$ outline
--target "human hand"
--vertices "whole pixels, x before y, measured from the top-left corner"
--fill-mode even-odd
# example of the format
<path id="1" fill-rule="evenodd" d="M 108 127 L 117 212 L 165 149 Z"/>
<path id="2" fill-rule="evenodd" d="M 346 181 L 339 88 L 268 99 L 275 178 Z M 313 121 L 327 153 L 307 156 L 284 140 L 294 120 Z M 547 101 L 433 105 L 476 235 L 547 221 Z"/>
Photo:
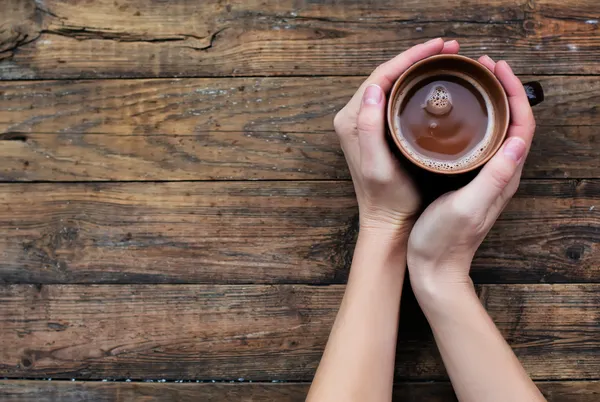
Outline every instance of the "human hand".
<path id="1" fill-rule="evenodd" d="M 372 231 L 388 233 L 394 236 L 402 235 L 405 239 L 409 232 L 420 204 L 420 197 L 413 183 L 393 155 L 386 142 L 386 96 L 396 79 L 409 67 L 417 61 L 439 53 L 457 53 L 460 47 L 455 40 L 446 42 L 439 38 L 412 47 L 389 61 L 377 67 L 367 80 L 363 83 L 345 107 L 336 114 L 334 121 L 334 126 L 339 138 L 352 178 L 359 206 L 360 222 L 361 231 Z"/>
<path id="2" fill-rule="evenodd" d="M 518 188 L 525 158 L 531 143 L 535 129 L 535 120 L 524 89 L 520 81 L 513 73 L 509 65 L 503 61 L 496 63 L 487 56 L 483 56 L 478 61 L 493 72 L 502 84 L 508 96 L 511 119 L 506 141 L 494 157 L 486 164 L 473 181 L 459 190 L 443 195 L 431 204 L 418 219 L 411 232 L 408 245 L 407 258 L 411 281 L 415 294 L 422 292 L 434 294 L 455 285 L 473 287 L 469 276 L 470 264 L 477 249 L 499 215 Z"/>

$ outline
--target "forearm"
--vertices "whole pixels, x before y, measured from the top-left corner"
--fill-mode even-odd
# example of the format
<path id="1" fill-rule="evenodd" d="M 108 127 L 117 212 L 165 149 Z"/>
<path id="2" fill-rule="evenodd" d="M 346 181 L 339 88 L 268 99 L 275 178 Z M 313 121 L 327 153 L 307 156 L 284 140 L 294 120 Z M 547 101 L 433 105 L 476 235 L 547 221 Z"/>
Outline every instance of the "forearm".
<path id="1" fill-rule="evenodd" d="M 405 272 L 406 256 L 406 241 L 361 231 L 356 247 L 347 288 L 339 311 L 308 397 L 308 401 L 391 401 L 401 291 Z"/>
<path id="2" fill-rule="evenodd" d="M 433 331 L 438 346 L 458 399 L 462 402 L 541 401 L 545 400 L 531 380 L 480 302 L 471 284 L 430 286 L 415 289 L 415 293 Z"/>

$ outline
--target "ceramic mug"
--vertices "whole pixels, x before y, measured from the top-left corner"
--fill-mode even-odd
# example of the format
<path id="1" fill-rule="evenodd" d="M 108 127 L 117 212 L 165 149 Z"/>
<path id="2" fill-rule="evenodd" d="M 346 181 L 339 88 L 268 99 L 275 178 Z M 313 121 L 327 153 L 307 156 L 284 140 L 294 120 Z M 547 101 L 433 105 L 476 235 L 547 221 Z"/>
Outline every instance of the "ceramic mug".
<path id="1" fill-rule="evenodd" d="M 510 121 L 510 112 L 508 98 L 501 84 L 494 74 L 479 62 L 464 56 L 452 54 L 431 56 L 414 64 L 403 73 L 394 84 L 390 94 L 387 109 L 388 132 L 391 136 L 394 144 L 406 159 L 421 168 L 435 173 L 446 174 L 459 174 L 472 171 L 482 166 L 499 150 L 506 136 Z M 491 133 L 484 151 L 476 155 L 464 164 L 453 168 L 441 168 L 434 163 L 426 163 L 427 157 L 420 157 L 410 150 L 402 134 L 398 116 L 406 98 L 412 88 L 420 82 L 427 79 L 434 79 L 439 76 L 453 76 L 470 83 L 480 92 L 486 103 L 486 107 L 491 108 L 488 118 L 488 129 Z M 524 85 L 531 106 L 541 102 L 544 98 L 543 90 L 539 82 L 529 82 Z"/>

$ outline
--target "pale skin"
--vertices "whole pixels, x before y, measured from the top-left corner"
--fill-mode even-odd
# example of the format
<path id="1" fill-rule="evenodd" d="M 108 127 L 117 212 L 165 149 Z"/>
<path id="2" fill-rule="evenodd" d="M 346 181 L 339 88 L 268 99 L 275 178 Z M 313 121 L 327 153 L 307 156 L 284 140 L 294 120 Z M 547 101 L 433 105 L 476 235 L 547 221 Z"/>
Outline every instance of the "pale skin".
<path id="1" fill-rule="evenodd" d="M 438 38 L 412 48 L 378 67 L 361 86 L 349 102 L 335 117 L 334 124 L 351 173 L 359 206 L 360 230 L 346 290 L 326 347 L 307 398 L 310 402 L 349 401 L 391 401 L 402 283 L 408 266 L 412 288 L 431 328 L 458 399 L 463 402 L 545 401 L 479 301 L 469 274 L 472 258 L 483 239 L 518 187 L 523 166 L 535 129 L 535 121 L 523 87 L 506 62 L 495 62 L 485 55 L 478 61 L 493 72 L 502 84 L 509 98 L 511 121 L 507 139 L 500 150 L 468 185 L 436 200 L 419 216 L 420 197 L 413 183 L 394 158 L 385 140 L 385 98 L 398 76 L 415 62 L 438 53 L 458 53 L 459 43 Z"/>

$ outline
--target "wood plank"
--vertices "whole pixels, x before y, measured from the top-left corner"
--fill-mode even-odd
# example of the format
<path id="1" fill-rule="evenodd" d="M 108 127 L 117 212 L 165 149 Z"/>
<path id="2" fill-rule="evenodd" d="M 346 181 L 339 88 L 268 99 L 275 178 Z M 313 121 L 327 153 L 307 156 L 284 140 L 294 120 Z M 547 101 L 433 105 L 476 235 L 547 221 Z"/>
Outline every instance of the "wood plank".
<path id="1" fill-rule="evenodd" d="M 529 178 L 596 178 L 600 168 L 600 130 L 594 126 L 564 127 L 555 127 L 551 128 L 538 123 L 532 146 L 523 173 L 523 177 Z"/>
<path id="2" fill-rule="evenodd" d="M 351 184 L 346 182 L 333 186 L 331 182 L 297 183 L 260 183 L 135 183 L 83 185 L 5 185 L 0 195 L 0 203 L 7 214 L 0 218 L 0 230 L 11 234 L 8 238 L 0 239 L 1 271 L 3 281 L 80 282 L 190 282 L 247 282 L 258 281 L 327 282 L 345 277 L 356 230 L 356 205 Z"/>
<path id="3" fill-rule="evenodd" d="M 357 210 L 351 182 L 256 182 L 13 184 L 0 184 L 0 281 L 35 283 L 170 283 L 174 282 L 201 283 L 341 283 L 346 279 L 357 229 Z M 600 271 L 600 204 L 600 181 L 552 181 L 534 180 L 523 182 L 520 190 L 494 227 L 481 247 L 474 262 L 473 277 L 480 283 L 597 281 Z"/>
<path id="4" fill-rule="evenodd" d="M 215 131 L 306 133 L 331 131 L 333 117 L 348 101 L 365 77 L 312 77 L 308 78 L 273 78 L 130 80 L 0 82 L 0 132 L 37 133 L 95 133 L 121 135 L 160 134 L 189 135 Z M 534 108 L 538 124 L 548 126 L 600 126 L 600 114 L 596 105 L 600 103 L 600 80 L 596 77 L 564 76 L 545 76 L 541 77 L 523 76 L 522 81 L 539 80 L 546 90 L 546 101 Z"/>
<path id="5" fill-rule="evenodd" d="M 319 360 L 344 290 L 344 285 L 320 286 L 294 285 L 46 285 L 5 285 L 0 287 L 0 300 L 2 304 L 0 333 L 4 346 L 0 351 L 0 376 L 38 378 L 40 377 L 98 379 L 103 378 L 203 379 L 288 380 L 307 381 L 311 379 Z M 533 379 L 595 379 L 600 369 L 600 323 L 600 284 L 562 284 L 558 285 L 483 285 L 479 287 L 480 299 Z M 407 325 L 401 324 L 395 372 L 398 379 L 445 379 L 446 375 L 432 336 L 414 301 L 405 301 L 402 314 Z"/>
<path id="6" fill-rule="evenodd" d="M 332 132 L 320 133 L 238 132 L 209 132 L 190 136 L 152 135 L 123 136 L 100 134 L 19 134 L 4 137 L 13 139 L 0 142 L 0 181 L 119 181 L 128 180 L 138 181 L 219 180 L 275 180 L 350 179 L 348 169 L 336 135 Z M 587 177 L 600 176 L 600 163 L 597 158 L 593 158 L 593 152 L 598 151 L 596 146 L 589 154 L 588 161 L 577 166 L 578 172 L 585 173 Z M 542 167 L 551 170 L 552 175 L 560 175 L 565 164 L 551 165 L 541 163 Z M 593 127 L 584 127 L 583 132 L 594 138 L 598 131 Z M 586 142 L 586 134 L 571 137 Z M 580 150 L 588 149 L 584 144 Z M 558 160 L 565 158 L 557 154 Z M 557 134 L 556 138 L 565 137 Z"/>
<path id="7" fill-rule="evenodd" d="M 351 179 L 336 134 L 331 131 L 311 133 L 253 132 L 208 132 L 191 135 L 134 135 L 130 136 L 106 134 L 10 134 L 0 138 L 0 180 L 14 182 L 39 181 L 157 181 L 204 180 L 312 180 Z M 534 143 L 523 174 L 524 178 L 600 178 L 600 131 L 597 126 L 576 126 L 568 127 L 538 126 Z"/>
<path id="8" fill-rule="evenodd" d="M 516 197 L 508 205 L 488 235 L 476 254 L 472 270 L 473 279 L 477 282 L 576 282 L 580 280 L 572 276 L 570 270 L 578 272 L 577 276 L 595 275 L 600 266 L 600 225 L 598 209 L 600 189 L 600 181 L 551 181 L 535 180 L 522 182 Z M 596 282 L 597 276 L 588 280 Z"/>
<path id="9" fill-rule="evenodd" d="M 6 400 L 18 400 L 22 402 L 51 402 L 55 401 L 68 402 L 92 401 L 97 402 L 129 401 L 142 399 L 147 402 L 193 402 L 200 401 L 209 402 L 216 401 L 265 402 L 304 402 L 310 384 L 304 383 L 282 383 L 276 384 L 254 383 L 227 384 L 221 383 L 158 383 L 89 382 L 4 380 L 0 382 L 0 396 Z M 549 402 L 596 402 L 600 393 L 600 381 L 554 381 L 537 383 Z M 456 401 L 451 384 L 439 382 L 431 383 L 407 383 L 394 384 L 393 402 L 441 402 Z"/>
<path id="10" fill-rule="evenodd" d="M 333 115 L 346 103 L 363 78 L 320 77 L 316 78 L 283 79 L 279 78 L 247 79 L 123 80 L 0 83 L 0 131 L 4 140 L 0 149 L 0 179 L 21 181 L 36 180 L 165 180 L 230 179 L 331 179 L 348 178 L 347 170 L 332 128 Z M 538 77 L 547 89 L 547 101 L 535 108 L 539 130 L 524 177 L 591 178 L 599 176 L 598 126 L 600 118 L 595 106 L 600 100 L 600 82 L 594 77 Z"/>
<path id="11" fill-rule="evenodd" d="M 472 57 L 487 53 L 494 58 L 507 58 L 518 73 L 539 74 L 600 73 L 598 16 L 596 0 L 570 1 L 546 0 L 537 2 L 496 0 L 483 4 L 476 0 L 460 1 L 431 1 L 426 4 L 417 0 L 398 2 L 387 0 L 364 2 L 346 1 L 324 2 L 286 0 L 266 5 L 258 0 L 222 3 L 217 0 L 194 2 L 179 0 L 169 2 L 168 6 L 156 8 L 141 0 L 121 0 L 116 6 L 113 0 L 101 0 L 85 5 L 75 0 L 53 0 L 35 1 L 8 0 L 3 3 L 0 42 L 0 77 L 4 79 L 206 76 L 243 75 L 310 75 L 314 74 L 343 75 L 367 74 L 375 66 L 415 43 L 439 36 L 462 39 L 464 53 Z"/>

